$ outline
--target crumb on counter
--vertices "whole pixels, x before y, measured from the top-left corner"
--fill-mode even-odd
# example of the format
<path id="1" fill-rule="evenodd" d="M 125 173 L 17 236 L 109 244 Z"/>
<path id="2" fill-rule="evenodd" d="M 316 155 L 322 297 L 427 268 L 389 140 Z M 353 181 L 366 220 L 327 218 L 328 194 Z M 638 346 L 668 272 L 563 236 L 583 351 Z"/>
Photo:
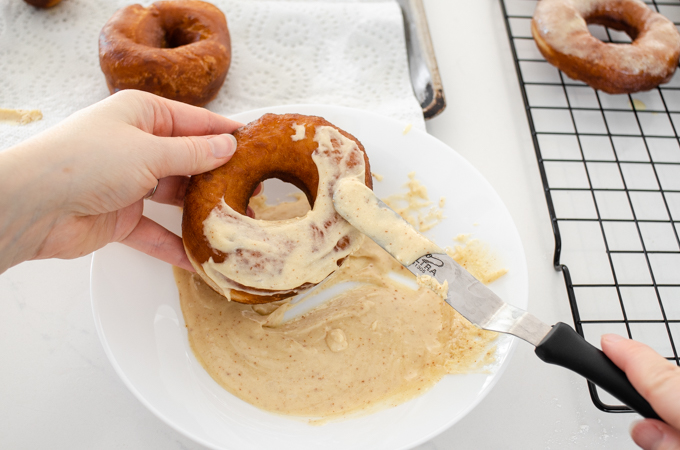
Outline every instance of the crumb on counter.
<path id="1" fill-rule="evenodd" d="M 412 124 L 410 123 L 406 125 L 402 133 L 404 135 L 408 134 L 411 130 L 412 128 Z"/>
<path id="2" fill-rule="evenodd" d="M 40 120 L 44 117 L 41 111 L 36 109 L 32 110 L 18 109 L 14 109 L 0 108 L 0 122 L 7 122 L 18 125 L 24 125 L 36 121 Z"/>

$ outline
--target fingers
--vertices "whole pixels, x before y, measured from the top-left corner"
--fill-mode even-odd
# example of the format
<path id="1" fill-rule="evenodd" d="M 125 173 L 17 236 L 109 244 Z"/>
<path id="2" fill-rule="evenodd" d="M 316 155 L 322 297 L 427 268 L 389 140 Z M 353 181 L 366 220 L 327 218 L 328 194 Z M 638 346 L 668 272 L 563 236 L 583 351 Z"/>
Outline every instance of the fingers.
<path id="1" fill-rule="evenodd" d="M 156 97 L 156 99 L 162 103 L 169 113 L 171 128 L 162 123 L 163 131 L 169 134 L 160 134 L 163 136 L 192 136 L 215 135 L 228 133 L 232 133 L 244 124 L 236 122 L 218 114 L 212 112 L 204 108 L 195 107 L 184 103 L 173 101 Z"/>
<path id="2" fill-rule="evenodd" d="M 159 180 L 156 190 L 151 197 L 147 198 L 156 202 L 180 207 L 183 206 L 186 191 L 190 178 L 185 176 L 170 176 Z"/>
<path id="3" fill-rule="evenodd" d="M 258 184 L 258 185 L 255 189 L 251 197 L 251 201 L 253 199 L 252 198 L 258 195 L 263 192 L 264 186 L 262 182 Z M 246 214 L 248 217 L 255 218 L 256 215 L 254 210 L 249 206 L 248 206 L 246 210 Z"/>
<path id="4" fill-rule="evenodd" d="M 194 136 L 188 137 L 153 137 L 154 150 L 145 156 L 145 163 L 156 179 L 159 179 L 175 175 L 192 175 L 202 173 L 213 169 L 227 162 L 236 150 L 236 140 L 230 133 L 205 137 Z"/>
<path id="5" fill-rule="evenodd" d="M 227 162 L 236 149 L 236 139 L 231 135 L 241 124 L 202 108 L 162 98 L 149 93 L 131 90 L 125 90 L 117 93 L 98 105 L 93 113 L 100 115 L 99 120 L 104 124 L 123 123 L 138 129 L 137 133 L 122 127 L 116 137 L 127 141 L 125 148 L 136 158 L 135 164 L 148 169 L 155 178 L 159 179 L 175 175 L 192 175 L 211 170 Z"/>
<path id="6" fill-rule="evenodd" d="M 126 122 L 154 135 L 166 137 L 217 135 L 233 132 L 243 124 L 229 119 L 206 109 L 167 99 L 143 91 L 129 90 L 124 90 L 116 93 L 100 103 L 116 110 Z"/>
<path id="7" fill-rule="evenodd" d="M 161 260 L 190 271 L 194 272 L 193 267 L 188 259 L 183 246 L 181 238 L 145 216 L 142 216 L 138 224 L 128 236 L 121 241 L 123 244 Z"/>
<path id="8" fill-rule="evenodd" d="M 651 419 L 648 419 L 633 423 L 631 427 L 631 436 L 636 444 L 644 450 L 675 450 L 680 449 L 680 433 L 665 423 Z"/>
<path id="9" fill-rule="evenodd" d="M 625 372 L 630 382 L 651 405 L 660 417 L 675 429 L 680 429 L 680 367 L 670 362 L 658 354 L 647 345 L 615 335 L 603 335 L 601 342 L 603 351 L 615 364 Z"/>

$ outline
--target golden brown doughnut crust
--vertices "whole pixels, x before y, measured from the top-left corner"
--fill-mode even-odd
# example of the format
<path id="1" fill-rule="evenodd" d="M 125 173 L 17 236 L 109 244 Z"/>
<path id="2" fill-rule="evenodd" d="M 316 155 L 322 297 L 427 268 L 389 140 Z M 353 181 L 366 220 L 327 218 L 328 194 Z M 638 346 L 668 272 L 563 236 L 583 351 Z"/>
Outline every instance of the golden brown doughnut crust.
<path id="1" fill-rule="evenodd" d="M 571 78 L 583 81 L 595 88 L 611 94 L 628 93 L 647 90 L 669 81 L 678 65 L 680 54 L 680 35 L 672 22 L 652 10 L 640 0 L 541 0 L 537 5 L 532 22 L 532 34 L 540 51 L 546 60 L 561 70 Z M 598 24 L 627 33 L 634 41 L 630 44 L 604 43 L 590 34 L 586 24 Z"/>
<path id="2" fill-rule="evenodd" d="M 372 189 L 372 179 L 368 158 L 362 145 L 355 137 L 319 117 L 290 114 L 279 115 L 267 114 L 233 132 L 238 144 L 236 152 L 226 164 L 214 170 L 191 177 L 185 198 L 182 225 L 183 242 L 187 253 L 200 274 L 200 265 L 212 257 L 216 263 L 224 262 L 225 255 L 210 246 L 203 232 L 203 222 L 222 199 L 235 211 L 245 215 L 250 198 L 258 185 L 266 179 L 275 178 L 291 183 L 305 193 L 311 205 L 314 204 L 319 183 L 319 172 L 311 156 L 318 146 L 314 139 L 314 132 L 307 132 L 303 139 L 293 142 L 290 137 L 294 134 L 292 124 L 304 124 L 308 131 L 320 126 L 331 126 L 348 138 L 354 141 L 364 154 L 366 185 Z M 232 300 L 244 303 L 265 303 L 289 297 L 297 293 L 276 294 L 262 290 L 263 296 L 232 290 Z"/>
<path id="3" fill-rule="evenodd" d="M 54 6 L 61 2 L 61 0 L 23 0 L 27 3 L 33 6 L 41 8 L 49 8 Z"/>
<path id="4" fill-rule="evenodd" d="M 99 40 L 100 65 L 111 93 L 126 89 L 136 89 L 146 91 L 167 98 L 199 106 L 205 105 L 216 96 L 226 77 L 231 60 L 230 36 L 224 14 L 212 4 L 196 0 L 159 1 L 146 8 L 136 4 L 121 9 L 112 16 L 102 29 Z"/>

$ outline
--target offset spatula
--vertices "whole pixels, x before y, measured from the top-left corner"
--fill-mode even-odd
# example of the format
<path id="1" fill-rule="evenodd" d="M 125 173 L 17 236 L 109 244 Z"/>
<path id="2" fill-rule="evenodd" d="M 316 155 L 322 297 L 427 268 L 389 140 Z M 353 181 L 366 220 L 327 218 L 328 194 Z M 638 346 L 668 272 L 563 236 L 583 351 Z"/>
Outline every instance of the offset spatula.
<path id="1" fill-rule="evenodd" d="M 446 302 L 472 323 L 484 329 L 514 335 L 534 345 L 537 356 L 545 362 L 562 366 L 585 377 L 645 417 L 661 420 L 649 404 L 632 386 L 624 373 L 601 351 L 587 342 L 568 325 L 560 322 L 551 327 L 527 312 L 505 302 L 468 272 L 436 245 L 423 236 L 380 200 L 362 183 L 351 180 L 339 181 L 334 194 L 334 204 L 337 212 L 351 224 L 382 247 L 417 277 L 425 275 L 430 276 L 447 289 Z"/>

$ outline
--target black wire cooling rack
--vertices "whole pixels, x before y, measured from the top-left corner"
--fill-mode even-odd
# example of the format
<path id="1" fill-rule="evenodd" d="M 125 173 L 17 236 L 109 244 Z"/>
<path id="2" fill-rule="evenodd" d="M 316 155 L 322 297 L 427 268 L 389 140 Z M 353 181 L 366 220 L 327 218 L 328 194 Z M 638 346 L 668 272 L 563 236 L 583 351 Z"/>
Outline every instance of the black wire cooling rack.
<path id="1" fill-rule="evenodd" d="M 529 29 L 536 2 L 532 0 L 500 0 L 507 31 L 530 127 L 555 239 L 554 267 L 563 273 L 576 331 L 596 346 L 602 333 L 613 332 L 644 342 L 679 366 L 680 320 L 680 88 L 680 69 L 669 83 L 647 92 L 625 95 L 609 95 L 569 78 L 546 61 L 536 47 Z M 623 412 L 631 410 L 589 382 L 588 386 L 594 404 L 604 412 Z M 669 2 L 647 1 L 648 6 L 666 16 L 678 26 L 680 22 L 680 0 Z M 630 43 L 630 38 L 625 33 L 599 26 L 589 26 L 591 33 L 605 42 Z"/>

